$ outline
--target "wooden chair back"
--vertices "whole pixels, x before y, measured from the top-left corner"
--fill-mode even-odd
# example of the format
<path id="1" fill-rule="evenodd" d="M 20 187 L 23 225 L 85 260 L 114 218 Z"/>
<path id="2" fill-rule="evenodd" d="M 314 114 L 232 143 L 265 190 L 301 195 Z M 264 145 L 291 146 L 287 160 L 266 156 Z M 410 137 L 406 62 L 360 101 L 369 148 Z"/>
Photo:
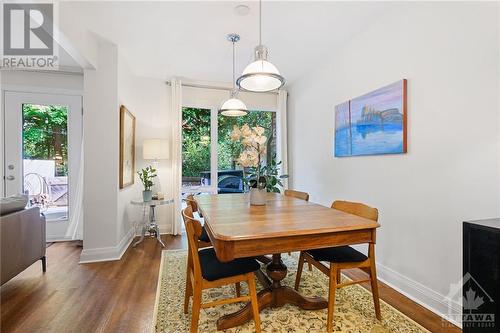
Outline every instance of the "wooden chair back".
<path id="1" fill-rule="evenodd" d="M 335 209 L 351 214 L 355 215 L 375 221 L 378 221 L 378 209 L 368 206 L 364 204 L 355 202 L 343 201 L 338 200 L 333 202 L 331 208 Z"/>
<path id="2" fill-rule="evenodd" d="M 189 194 L 186 199 L 186 201 L 187 205 L 191 207 L 193 213 L 198 211 L 198 206 L 194 198 L 194 196 L 193 194 Z"/>
<path id="3" fill-rule="evenodd" d="M 290 190 L 288 189 L 284 191 L 284 195 L 294 197 L 302 200 L 309 201 L 309 195 L 308 193 L 294 190 Z"/>
<path id="4" fill-rule="evenodd" d="M 198 240 L 202 232 L 202 226 L 199 220 L 194 219 L 193 212 L 191 206 L 187 206 L 182 212 L 184 222 L 188 240 L 188 245 L 192 260 L 195 278 L 201 278 L 201 267 L 198 252 Z"/>

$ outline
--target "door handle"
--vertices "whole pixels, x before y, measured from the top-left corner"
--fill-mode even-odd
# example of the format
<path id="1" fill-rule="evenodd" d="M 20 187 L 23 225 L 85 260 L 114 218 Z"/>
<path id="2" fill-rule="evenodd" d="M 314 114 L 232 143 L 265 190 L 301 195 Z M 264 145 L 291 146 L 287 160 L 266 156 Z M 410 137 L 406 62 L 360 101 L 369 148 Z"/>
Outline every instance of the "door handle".
<path id="1" fill-rule="evenodd" d="M 11 181 L 15 179 L 16 178 L 12 175 L 10 175 L 6 177 L 6 179 Z"/>

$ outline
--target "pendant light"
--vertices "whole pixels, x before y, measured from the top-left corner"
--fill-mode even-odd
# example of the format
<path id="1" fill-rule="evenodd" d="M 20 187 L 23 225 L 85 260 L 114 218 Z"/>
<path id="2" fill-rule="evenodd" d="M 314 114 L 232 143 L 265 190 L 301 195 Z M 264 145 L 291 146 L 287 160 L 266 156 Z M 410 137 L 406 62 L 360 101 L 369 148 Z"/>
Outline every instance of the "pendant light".
<path id="1" fill-rule="evenodd" d="M 247 107 L 242 101 L 237 98 L 238 94 L 238 91 L 235 86 L 235 43 L 240 40 L 240 36 L 237 34 L 229 34 L 227 37 L 228 41 L 232 42 L 233 52 L 233 57 L 232 62 L 233 60 L 232 74 L 233 72 L 232 89 L 230 95 L 230 99 L 226 100 L 222 105 L 220 109 L 222 115 L 232 117 L 243 116 L 247 114 Z"/>
<path id="2" fill-rule="evenodd" d="M 265 92 L 278 89 L 284 85 L 285 79 L 280 74 L 277 68 L 273 64 L 268 61 L 268 50 L 266 46 L 262 45 L 262 0 L 259 0 L 259 45 L 255 47 L 255 61 L 249 64 L 244 70 L 241 76 L 237 80 L 238 87 L 243 90 L 255 92 Z"/>

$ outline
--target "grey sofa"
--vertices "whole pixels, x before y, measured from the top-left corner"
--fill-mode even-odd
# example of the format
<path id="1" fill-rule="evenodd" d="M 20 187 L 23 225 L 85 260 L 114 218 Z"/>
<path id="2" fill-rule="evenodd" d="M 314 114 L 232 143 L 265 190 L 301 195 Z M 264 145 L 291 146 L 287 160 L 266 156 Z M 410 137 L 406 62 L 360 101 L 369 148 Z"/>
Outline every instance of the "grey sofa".
<path id="1" fill-rule="evenodd" d="M 1 237 L 0 250 L 0 255 L 1 259 L 0 264 L 1 285 L 8 281 L 34 263 L 40 259 L 42 262 L 42 271 L 46 272 L 46 222 L 44 217 L 40 215 L 40 211 L 38 207 L 33 207 L 8 214 L 0 217 L 0 233 Z"/>

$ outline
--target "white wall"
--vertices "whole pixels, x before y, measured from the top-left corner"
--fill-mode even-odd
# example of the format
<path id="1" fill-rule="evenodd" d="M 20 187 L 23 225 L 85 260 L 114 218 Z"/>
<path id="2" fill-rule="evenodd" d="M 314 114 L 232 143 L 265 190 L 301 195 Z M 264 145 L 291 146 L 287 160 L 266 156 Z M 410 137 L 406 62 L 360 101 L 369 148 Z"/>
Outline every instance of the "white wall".
<path id="1" fill-rule="evenodd" d="M 162 138 L 170 140 L 171 136 L 170 115 L 170 90 L 164 80 L 146 78 L 134 76 L 125 61 L 119 56 L 119 73 L 118 78 L 119 104 L 126 106 L 129 111 L 133 113 L 136 118 L 136 171 L 150 165 L 155 161 L 143 160 L 142 155 L 142 143 L 144 139 L 153 138 Z M 119 235 L 124 237 L 130 229 L 135 227 L 141 220 L 143 211 L 141 207 L 129 205 L 132 199 L 142 197 L 143 185 L 136 174 L 135 181 L 133 185 L 119 191 L 118 223 Z M 169 199 L 172 193 L 170 185 L 172 176 L 170 160 L 160 160 L 157 165 L 158 177 L 154 180 L 155 184 L 154 191 L 162 192 Z M 156 217 L 162 233 L 169 233 L 171 229 L 172 205 L 164 205 L 156 208 Z M 139 227 L 136 232 L 141 232 Z"/>
<path id="2" fill-rule="evenodd" d="M 151 163 L 142 159 L 142 142 L 143 138 L 159 137 L 168 138 L 170 134 L 169 121 L 168 88 L 165 81 L 138 77 L 134 76 L 120 54 L 118 46 L 96 37 L 98 41 L 98 60 L 96 69 L 84 69 L 84 127 L 85 167 L 84 212 L 85 216 L 84 231 L 84 248 L 81 255 L 81 262 L 87 262 L 120 259 L 135 234 L 134 227 L 142 217 L 142 208 L 129 204 L 132 199 L 141 197 L 142 185 L 136 175 L 134 185 L 119 190 L 119 105 L 124 105 L 136 116 L 136 171 Z M 169 160 L 160 162 L 159 167 L 157 188 L 168 196 L 168 187 L 171 177 Z M 166 206 L 158 209 L 158 221 L 163 232 L 168 231 L 171 218 L 171 207 Z"/>
<path id="3" fill-rule="evenodd" d="M 70 1 L 59 1 L 57 3 L 59 12 L 57 17 L 59 24 L 54 28 L 60 33 L 56 34 L 58 43 L 82 68 L 89 69 L 95 69 L 98 65 L 99 61 L 100 43 L 96 35 L 82 26 L 82 22 L 84 15 L 85 8 L 82 8 L 82 3 Z"/>
<path id="4" fill-rule="evenodd" d="M 95 70 L 91 69 L 84 69 L 84 154 L 85 158 L 84 171 L 84 193 L 83 204 L 85 221 L 83 230 L 84 234 L 83 250 L 81 256 L 81 261 L 90 261 L 110 257 L 116 258 L 121 250 L 118 245 L 119 239 L 117 232 L 118 183 L 119 139 L 118 78 L 118 70 L 117 66 L 118 52 L 116 45 L 101 40 L 99 44 L 98 66 Z"/>
<path id="5" fill-rule="evenodd" d="M 500 216 L 499 113 L 499 67 L 498 12 L 496 3 L 402 3 L 398 10 L 388 13 L 345 45 L 324 55 L 325 63 L 317 66 L 317 70 L 289 87 L 289 155 L 292 187 L 311 193 L 311 200 L 329 206 L 334 199 L 360 201 L 379 208 L 381 227 L 378 232 L 377 247 L 379 276 L 418 301 L 440 312 L 445 312 L 444 296 L 448 293 L 450 284 L 458 282 L 462 273 L 462 221 Z M 400 155 L 355 157 L 334 159 L 333 154 L 334 106 L 342 102 L 403 78 L 408 78 L 408 153 Z"/>

